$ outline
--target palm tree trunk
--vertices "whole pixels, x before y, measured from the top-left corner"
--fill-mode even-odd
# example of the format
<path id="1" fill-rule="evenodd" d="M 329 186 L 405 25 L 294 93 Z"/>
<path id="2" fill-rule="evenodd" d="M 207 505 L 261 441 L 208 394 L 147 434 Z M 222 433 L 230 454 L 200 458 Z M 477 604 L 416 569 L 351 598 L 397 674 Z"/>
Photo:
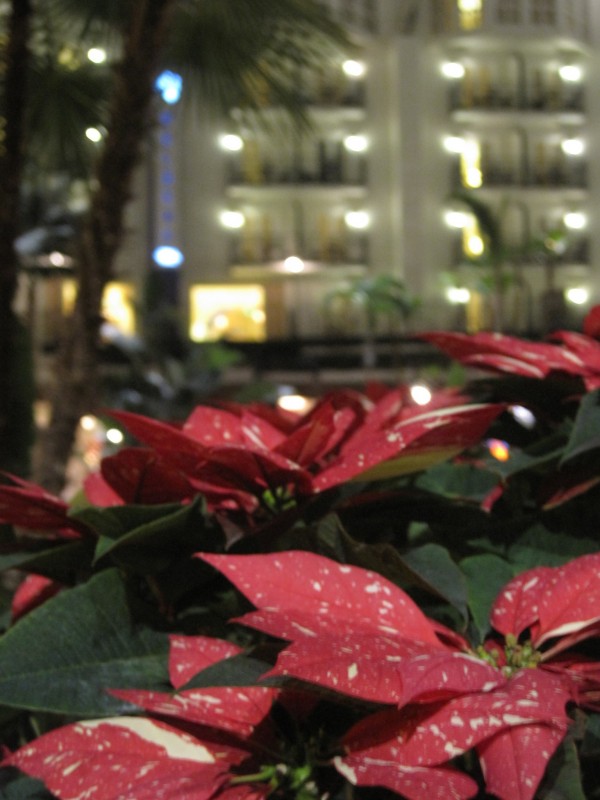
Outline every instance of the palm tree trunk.
<path id="1" fill-rule="evenodd" d="M 64 485 L 65 468 L 72 448 L 78 424 L 82 414 L 95 411 L 101 403 L 98 344 L 103 290 L 113 274 L 113 262 L 124 235 L 124 212 L 130 196 L 134 170 L 139 160 L 143 141 L 151 124 L 151 110 L 158 59 L 164 45 L 170 14 L 177 0 L 139 0 L 133 4 L 125 33 L 122 59 L 115 71 L 112 103 L 103 148 L 95 169 L 93 191 L 90 206 L 79 237 L 76 261 L 78 292 L 74 312 L 67 322 L 67 328 L 58 353 L 52 400 L 52 418 L 50 426 L 41 436 L 37 452 L 36 479 L 49 490 L 60 491 Z"/>
<path id="2" fill-rule="evenodd" d="M 0 154 L 0 429 L 0 464 L 3 469 L 23 473 L 28 469 L 28 453 L 30 445 L 32 396 L 24 396 L 19 389 L 31 382 L 31 376 L 25 381 L 27 369 L 31 369 L 30 359 L 23 357 L 23 332 L 13 308 L 17 285 L 18 259 L 14 244 L 20 225 L 21 181 L 24 157 L 25 127 L 26 79 L 28 70 L 30 25 L 32 13 L 31 0 L 13 0 L 8 30 L 4 82 L 4 97 L 6 120 L 5 138 Z"/>

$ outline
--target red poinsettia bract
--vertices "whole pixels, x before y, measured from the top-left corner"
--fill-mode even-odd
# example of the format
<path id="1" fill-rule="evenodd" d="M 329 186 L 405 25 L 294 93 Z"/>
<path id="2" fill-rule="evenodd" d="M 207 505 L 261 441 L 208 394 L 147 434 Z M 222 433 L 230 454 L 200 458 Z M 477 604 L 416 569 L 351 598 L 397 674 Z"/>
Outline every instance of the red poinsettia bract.
<path id="1" fill-rule="evenodd" d="M 91 534 L 87 527 L 68 517 L 68 504 L 60 498 L 46 491 L 43 487 L 14 475 L 3 473 L 13 484 L 0 485 L 0 522 L 15 525 L 29 531 L 34 531 L 38 536 L 50 539 L 79 539 Z"/>
<path id="2" fill-rule="evenodd" d="M 468 366 L 532 378 L 542 379 L 556 373 L 581 378 L 587 392 L 600 388 L 600 342 L 597 337 L 599 309 L 595 307 L 586 318 L 584 325 L 584 333 L 563 330 L 555 332 L 549 338 L 554 341 L 536 342 L 494 332 L 482 332 L 470 334 L 440 331 L 434 331 L 419 335 L 453 358 Z"/>
<path id="3" fill-rule="evenodd" d="M 210 509 L 224 515 L 237 515 L 238 522 L 253 526 L 298 505 L 320 492 L 352 480 L 380 477 L 400 471 L 398 460 L 434 452 L 447 458 L 478 442 L 503 407 L 499 405 L 479 404 L 439 407 L 429 411 L 405 405 L 402 391 L 391 390 L 375 401 L 354 393 L 334 393 L 325 397 L 293 426 L 287 418 L 279 424 L 276 416 L 261 413 L 259 409 L 196 407 L 181 428 L 126 411 L 113 414 L 145 448 L 127 448 L 102 462 L 101 473 L 90 478 L 85 486 L 89 500 L 100 505 L 122 502 L 156 502 L 156 498 L 186 501 L 198 493 L 205 495 Z"/>
<path id="4" fill-rule="evenodd" d="M 491 611 L 492 637 L 475 650 L 461 637 L 425 616 L 405 592 L 376 573 L 306 552 L 291 552 L 268 555 L 238 556 L 203 554 L 202 558 L 222 572 L 258 608 L 238 621 L 289 642 L 269 675 L 290 676 L 355 697 L 396 706 L 364 721 L 346 737 L 347 754 L 339 760 L 340 769 L 358 783 L 377 782 L 396 790 L 397 763 L 421 768 L 441 765 L 449 758 L 475 748 L 479 754 L 489 790 L 504 800 L 515 797 L 530 800 L 569 724 L 565 708 L 570 701 L 584 705 L 597 703 L 600 666 L 572 652 L 575 644 L 600 632 L 600 554 L 581 557 L 560 568 L 539 567 L 519 575 L 502 590 Z"/>
<path id="5" fill-rule="evenodd" d="M 301 691 L 288 692 L 264 686 L 225 686 L 185 689 L 185 684 L 200 670 L 238 654 L 240 649 L 230 643 L 203 637 L 171 637 L 170 676 L 175 692 L 113 691 L 115 696 L 143 708 L 149 716 L 126 716 L 70 724 L 43 736 L 8 756 L 3 762 L 41 780 L 60 800 L 75 800 L 84 796 L 94 800 L 153 800 L 157 797 L 177 797 L 186 800 L 239 800 L 272 796 L 306 799 L 326 796 L 336 773 L 351 780 L 355 769 L 365 773 L 364 783 L 381 784 L 382 765 L 368 766 L 368 759 L 356 767 L 351 757 L 332 756 L 330 740 L 322 753 L 319 749 L 319 735 L 282 745 L 290 735 L 290 730 L 283 735 L 277 719 L 269 714 L 276 702 L 283 712 L 297 725 L 318 700 Z M 478 792 L 474 780 L 446 764 L 453 754 L 445 753 L 438 764 L 421 766 L 409 759 L 403 764 L 401 755 L 394 758 L 394 779 L 386 783 L 410 800 L 420 800 L 425 794 L 434 800 L 451 797 L 466 800 Z M 350 732 L 350 738 L 359 740 L 361 725 Z M 409 715 L 406 725 L 415 723 Z M 339 741 L 334 748 L 341 753 Z"/>

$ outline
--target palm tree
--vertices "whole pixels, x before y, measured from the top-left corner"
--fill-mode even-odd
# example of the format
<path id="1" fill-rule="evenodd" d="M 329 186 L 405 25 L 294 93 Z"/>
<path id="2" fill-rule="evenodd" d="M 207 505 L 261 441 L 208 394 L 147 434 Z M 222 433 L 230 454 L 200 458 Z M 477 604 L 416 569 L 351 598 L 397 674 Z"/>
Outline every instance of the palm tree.
<path id="1" fill-rule="evenodd" d="M 386 319 L 398 327 L 399 322 L 402 326 L 420 305 L 420 300 L 410 292 L 403 281 L 391 275 L 381 274 L 374 276 L 361 277 L 333 289 L 324 297 L 324 307 L 326 314 L 332 315 L 335 305 L 341 305 L 344 312 L 348 312 L 348 306 L 360 310 L 363 316 L 362 366 L 366 368 L 375 367 L 377 363 L 376 344 L 379 319 Z"/>
<path id="2" fill-rule="evenodd" d="M 0 351 L 4 363 L 0 363 L 0 451 L 5 469 L 21 472 L 27 470 L 31 428 L 30 405 L 22 403 L 21 388 L 28 378 L 27 363 L 23 358 L 23 332 L 13 308 L 17 285 L 18 258 L 13 244 L 18 233 L 20 190 L 24 162 L 23 135 L 25 120 L 25 85 L 28 61 L 28 45 L 32 12 L 31 0 L 13 0 L 7 26 L 7 42 L 3 57 L 4 62 L 2 99 L 3 105 L 1 116 L 5 118 L 5 138 L 0 153 L 0 311 L 2 322 L 0 326 Z"/>
<path id="3" fill-rule="evenodd" d="M 0 319 L 0 468 L 23 475 L 30 470 L 29 452 L 33 437 L 34 368 L 28 332 L 14 309 L 21 260 L 15 244 L 26 222 L 27 207 L 36 205 L 49 176 L 67 170 L 72 177 L 85 175 L 89 168 L 89 160 L 76 132 L 83 117 L 90 125 L 101 114 L 103 93 L 101 76 L 86 69 L 72 70 L 58 59 L 59 43 L 64 43 L 66 20 L 52 17 L 53 4 L 26 0 L 13 0 L 1 10 L 1 21 L 6 31 L 1 47 L 0 115 L 5 126 L 4 139 L 0 148 Z"/>
<path id="4" fill-rule="evenodd" d="M 160 67 L 171 67 L 195 77 L 204 97 L 223 108 L 236 104 L 251 108 L 259 107 L 267 86 L 273 101 L 301 114 L 296 67 L 323 63 L 335 48 L 350 45 L 346 35 L 330 20 L 318 0 L 171 0 L 52 0 L 51 6 L 66 13 L 84 12 L 86 28 L 107 24 L 120 41 L 120 55 L 113 73 L 111 97 L 105 124 L 107 132 L 92 174 L 90 203 L 77 240 L 76 256 L 78 291 L 75 309 L 58 353 L 52 402 L 52 422 L 40 441 L 37 477 L 48 489 L 59 490 L 64 482 L 64 468 L 81 414 L 94 409 L 98 395 L 98 335 L 102 292 L 111 277 L 115 256 L 122 242 L 124 210 L 131 195 L 132 176 L 140 157 L 141 146 L 152 123 L 152 103 L 155 77 Z"/>

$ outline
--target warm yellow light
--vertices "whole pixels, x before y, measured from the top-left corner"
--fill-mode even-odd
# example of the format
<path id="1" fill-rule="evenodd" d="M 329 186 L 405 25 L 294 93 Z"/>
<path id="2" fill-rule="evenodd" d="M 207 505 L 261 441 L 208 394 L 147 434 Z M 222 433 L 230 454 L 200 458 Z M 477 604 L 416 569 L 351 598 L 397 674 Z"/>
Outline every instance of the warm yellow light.
<path id="1" fill-rule="evenodd" d="M 213 318 L 213 325 L 216 331 L 223 333 L 228 329 L 229 325 L 229 319 L 228 314 L 224 313 L 217 313 Z"/>
<path id="2" fill-rule="evenodd" d="M 64 316 L 69 316 L 73 311 L 77 294 L 77 285 L 75 281 L 71 279 L 67 279 L 62 282 L 61 291 L 61 301 L 62 311 Z"/>
<path id="3" fill-rule="evenodd" d="M 89 61 L 96 64 L 100 64 L 105 62 L 107 57 L 106 51 L 102 48 L 95 47 L 91 48 L 87 51 L 87 57 Z"/>
<path id="4" fill-rule="evenodd" d="M 575 156 L 583 154 L 585 147 L 583 140 L 578 138 L 571 138 L 565 139 L 561 142 L 561 148 L 565 154 Z"/>
<path id="5" fill-rule="evenodd" d="M 266 337 L 265 288 L 255 284 L 233 285 L 193 285 L 190 290 L 190 321 L 189 336 L 194 341 L 214 341 L 224 337 L 232 341 L 263 341 Z"/>
<path id="6" fill-rule="evenodd" d="M 579 286 L 570 288 L 565 292 L 565 296 L 568 301 L 576 305 L 583 305 L 588 302 L 589 298 L 589 290 L 585 287 Z"/>
<path id="7" fill-rule="evenodd" d="M 464 151 L 465 147 L 465 141 L 463 137 L 457 136 L 446 136 L 443 141 L 444 148 L 451 153 L 460 154 Z"/>
<path id="8" fill-rule="evenodd" d="M 444 220 L 449 227 L 461 229 L 467 226 L 472 219 L 471 215 L 465 212 L 456 210 L 449 210 L 444 213 Z"/>
<path id="9" fill-rule="evenodd" d="M 97 143 L 101 141 L 103 137 L 101 132 L 98 128 L 92 127 L 88 127 L 85 132 L 86 137 L 93 143 Z"/>
<path id="10" fill-rule="evenodd" d="M 96 417 L 92 415 L 85 415 L 81 417 L 79 423 L 82 429 L 88 432 L 92 431 L 97 427 L 98 421 Z"/>
<path id="11" fill-rule="evenodd" d="M 296 256 L 290 256 L 284 260 L 283 265 L 284 271 L 292 273 L 299 273 L 305 271 L 305 264 L 303 260 Z"/>
<path id="12" fill-rule="evenodd" d="M 476 257 L 482 255 L 484 251 L 484 243 L 482 237 L 476 234 L 468 236 L 467 243 L 467 251 L 469 255 Z"/>
<path id="13" fill-rule="evenodd" d="M 410 394 L 413 401 L 418 405 L 426 405 L 431 402 L 432 394 L 429 388 L 422 384 L 415 384 L 410 387 Z"/>
<path id="14" fill-rule="evenodd" d="M 306 413 L 314 406 L 315 402 L 313 399 L 299 394 L 290 394 L 288 395 L 283 395 L 277 399 L 277 405 L 284 410 L 300 414 Z"/>
<path id="15" fill-rule="evenodd" d="M 344 138 L 344 145 L 346 149 L 352 152 L 364 152 L 368 146 L 368 142 L 367 138 L 363 135 L 350 135 Z"/>
<path id="16" fill-rule="evenodd" d="M 507 442 L 499 439 L 490 439 L 487 443 L 490 454 L 497 460 L 502 462 L 507 461 L 510 457 L 510 448 Z"/>
<path id="17" fill-rule="evenodd" d="M 65 255 L 58 251 L 51 251 L 48 256 L 48 260 L 52 266 L 61 267 L 65 266 L 67 260 Z"/>
<path id="18" fill-rule="evenodd" d="M 263 325 L 266 321 L 266 315 L 263 309 L 253 309 L 250 314 L 251 319 L 258 325 Z"/>
<path id="19" fill-rule="evenodd" d="M 579 230 L 585 228 L 587 221 L 586 215 L 580 212 L 569 212 L 564 215 L 563 219 L 565 224 L 568 228 L 575 229 Z"/>
<path id="20" fill-rule="evenodd" d="M 120 332 L 125 335 L 133 335 L 135 332 L 135 316 L 133 302 L 133 289 L 131 285 L 125 283 L 111 282 L 105 288 L 103 293 L 102 308 L 102 314 L 104 318 Z"/>
<path id="21" fill-rule="evenodd" d="M 483 178 L 481 170 L 477 167 L 469 167 L 465 172 L 465 184 L 470 188 L 477 188 L 481 187 L 483 182 Z"/>
<path id="22" fill-rule="evenodd" d="M 114 428 L 109 428 L 106 432 L 105 436 L 107 440 L 112 444 L 121 444 L 124 440 L 124 436 L 121 430 Z"/>
<path id="23" fill-rule="evenodd" d="M 559 75 L 561 79 L 567 82 L 579 82 L 582 78 L 583 72 L 581 67 L 577 65 L 573 64 L 567 64 L 559 67 Z"/>
<path id="24" fill-rule="evenodd" d="M 481 26 L 482 22 L 482 0 L 457 0 L 457 4 L 459 15 L 459 19 L 460 25 L 463 30 L 473 30 Z"/>
<path id="25" fill-rule="evenodd" d="M 349 77 L 354 78 L 358 78 L 362 77 L 365 73 L 365 64 L 357 60 L 349 59 L 343 62 L 342 68 L 345 74 Z"/>
<path id="26" fill-rule="evenodd" d="M 464 186 L 470 188 L 477 188 L 481 186 L 483 182 L 483 177 L 481 169 L 481 150 L 479 142 L 473 139 L 465 140 L 465 144 L 461 153 L 460 165 L 461 169 L 461 178 Z"/>
<path id="27" fill-rule="evenodd" d="M 347 226 L 354 229 L 366 229 L 370 223 L 370 216 L 368 212 L 363 210 L 355 210 L 346 212 L 344 219 Z"/>
<path id="28" fill-rule="evenodd" d="M 463 65 L 459 62 L 453 61 L 445 61 L 441 66 L 441 71 L 444 76 L 451 79 L 459 79 L 463 77 L 465 73 L 465 69 Z"/>
<path id="29" fill-rule="evenodd" d="M 469 288 L 454 286 L 448 288 L 446 292 L 446 296 L 449 302 L 453 304 L 465 304 L 469 302 L 471 295 Z"/>
<path id="30" fill-rule="evenodd" d="M 245 222 L 245 217 L 242 212 L 233 210 L 223 210 L 219 216 L 221 224 L 225 227 L 232 229 L 238 229 L 244 226 Z"/>
<path id="31" fill-rule="evenodd" d="M 239 151 L 243 149 L 244 143 L 242 139 L 239 135 L 233 134 L 224 134 L 219 137 L 219 143 L 222 148 L 229 151 L 234 152 Z"/>

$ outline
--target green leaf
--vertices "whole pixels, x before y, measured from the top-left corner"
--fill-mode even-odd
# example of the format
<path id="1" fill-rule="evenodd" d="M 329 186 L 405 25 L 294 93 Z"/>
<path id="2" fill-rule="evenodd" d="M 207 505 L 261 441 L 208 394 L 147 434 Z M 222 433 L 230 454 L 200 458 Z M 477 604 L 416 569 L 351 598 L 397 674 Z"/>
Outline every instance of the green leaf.
<path id="1" fill-rule="evenodd" d="M 584 735 L 581 747 L 581 753 L 582 757 L 588 757 L 597 759 L 600 755 L 600 714 L 591 714 L 587 717 L 586 722 Z"/>
<path id="2" fill-rule="evenodd" d="M 86 506 L 70 513 L 71 517 L 82 522 L 93 530 L 100 536 L 104 536 L 113 539 L 117 539 L 128 532 L 143 525 L 165 516 L 169 516 L 183 507 L 178 503 L 156 505 L 129 505 L 115 506 L 103 508 L 95 506 Z"/>
<path id="3" fill-rule="evenodd" d="M 75 574 L 91 566 L 94 544 L 91 540 L 77 540 L 62 544 L 57 543 L 45 549 L 33 552 L 29 551 L 22 551 L 0 556 L 0 572 L 9 569 L 18 569 L 26 572 L 37 573 L 61 582 L 71 582 Z"/>
<path id="4" fill-rule="evenodd" d="M 183 553 L 190 554 L 200 549 L 209 549 L 218 532 L 208 525 L 202 511 L 202 502 L 199 498 L 188 505 L 174 504 L 155 506 L 121 506 L 108 509 L 86 509 L 76 515 L 85 517 L 86 522 L 102 533 L 97 544 L 95 562 L 110 557 L 112 561 L 134 573 L 143 575 L 154 574 L 164 569 Z"/>
<path id="5" fill-rule="evenodd" d="M 463 574 L 457 565 L 452 559 L 447 549 L 437 544 L 429 543 L 402 555 L 401 559 L 415 577 L 419 585 L 427 589 L 448 602 L 458 610 L 466 621 L 468 616 L 467 607 L 468 602 L 467 585 Z"/>
<path id="6" fill-rule="evenodd" d="M 572 730 L 567 735 L 550 761 L 541 786 L 536 796 L 541 800 L 587 800 L 582 784 L 581 771 L 577 749 Z"/>
<path id="7" fill-rule="evenodd" d="M 23 775 L 12 769 L 5 768 L 0 774 L 0 800 L 52 800 L 54 797 L 46 788 L 42 782 L 36 779 Z"/>
<path id="8" fill-rule="evenodd" d="M 194 688 L 224 686 L 248 686 L 255 685 L 266 672 L 271 669 L 272 665 L 259 659 L 242 654 L 223 660 L 204 669 L 178 690 L 181 691 Z"/>
<path id="9" fill-rule="evenodd" d="M 488 632 L 490 627 L 489 622 L 490 610 L 495 599 L 501 589 L 514 575 L 513 569 L 505 560 L 494 554 L 468 556 L 460 562 L 460 567 L 466 579 L 467 584 L 468 604 L 475 627 L 482 640 Z"/>
<path id="10" fill-rule="evenodd" d="M 0 638 L 0 704 L 12 707 L 47 711 L 75 716 L 99 716 L 122 712 L 126 706 L 106 693 L 107 688 L 154 688 L 166 680 L 167 636 L 135 624 L 128 607 L 125 587 L 117 570 L 107 570 L 94 577 L 84 585 L 64 591 L 24 617 Z"/>
<path id="11" fill-rule="evenodd" d="M 571 535 L 553 532 L 547 529 L 543 524 L 539 523 L 530 528 L 516 540 L 507 552 L 507 557 L 516 573 L 538 566 L 559 566 L 576 557 L 597 551 L 598 547 L 597 542 L 591 539 L 581 538 Z"/>
<path id="12" fill-rule="evenodd" d="M 447 497 L 464 498 L 480 501 L 498 484 L 498 475 L 494 472 L 467 464 L 442 463 L 433 467 L 417 478 L 416 483 L 418 487 Z"/>
<path id="13" fill-rule="evenodd" d="M 523 472 L 545 467 L 559 461 L 563 454 L 565 445 L 565 434 L 557 433 L 521 451 L 512 447 L 510 458 L 504 462 L 500 462 L 490 456 L 487 460 L 487 468 L 492 469 L 505 478 Z"/>
<path id="14" fill-rule="evenodd" d="M 587 394 L 582 398 L 564 454 L 560 462 L 561 466 L 578 456 L 591 450 L 600 448 L 600 389 Z"/>

